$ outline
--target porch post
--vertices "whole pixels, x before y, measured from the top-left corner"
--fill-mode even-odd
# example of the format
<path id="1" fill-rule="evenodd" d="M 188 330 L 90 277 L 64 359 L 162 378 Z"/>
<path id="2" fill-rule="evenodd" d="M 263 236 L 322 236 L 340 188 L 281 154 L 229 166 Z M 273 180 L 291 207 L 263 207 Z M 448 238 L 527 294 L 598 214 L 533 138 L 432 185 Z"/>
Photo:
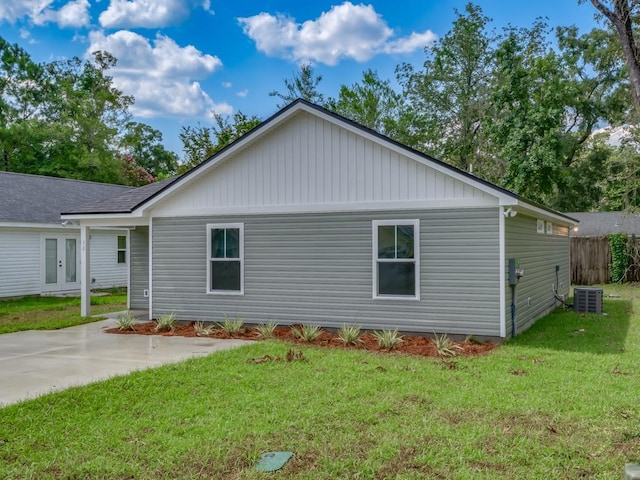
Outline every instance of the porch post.
<path id="1" fill-rule="evenodd" d="M 90 228 L 85 225 L 81 225 L 80 230 L 81 256 L 81 273 L 80 277 L 81 299 L 81 316 L 86 317 L 90 316 L 91 281 L 90 268 Z"/>

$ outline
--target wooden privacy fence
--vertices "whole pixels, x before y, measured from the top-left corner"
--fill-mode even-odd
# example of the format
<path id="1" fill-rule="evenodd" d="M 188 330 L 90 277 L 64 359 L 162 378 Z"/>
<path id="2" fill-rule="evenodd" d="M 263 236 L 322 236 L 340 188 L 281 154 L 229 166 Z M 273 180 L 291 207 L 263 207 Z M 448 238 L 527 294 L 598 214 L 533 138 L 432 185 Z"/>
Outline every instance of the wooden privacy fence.
<path id="1" fill-rule="evenodd" d="M 576 285 L 588 285 L 610 283 L 611 279 L 610 267 L 612 262 L 610 242 L 606 236 L 597 237 L 572 237 L 570 242 L 571 266 L 571 284 Z M 630 247 L 630 265 L 626 272 L 624 282 L 640 282 L 640 265 L 637 256 L 639 246 L 638 239 L 632 235 L 629 239 Z"/>

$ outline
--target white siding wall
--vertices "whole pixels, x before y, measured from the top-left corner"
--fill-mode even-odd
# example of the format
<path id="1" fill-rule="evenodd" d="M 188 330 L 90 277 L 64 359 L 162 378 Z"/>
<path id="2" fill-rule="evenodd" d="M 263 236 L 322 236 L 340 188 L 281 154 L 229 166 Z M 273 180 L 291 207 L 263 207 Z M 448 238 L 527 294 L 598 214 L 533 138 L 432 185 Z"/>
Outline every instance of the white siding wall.
<path id="1" fill-rule="evenodd" d="M 41 290 L 40 263 L 40 231 L 10 230 L 0 228 L 0 297 L 6 297 L 39 294 Z"/>
<path id="2" fill-rule="evenodd" d="M 300 113 L 258 142 L 236 153 L 213 171 L 203 175 L 187 188 L 154 207 L 154 216 L 162 216 L 203 213 L 199 209 L 239 207 L 250 207 L 322 205 L 353 205 L 377 202 L 446 201 L 449 208 L 452 200 L 459 200 L 475 206 L 497 205 L 495 198 L 472 186 L 396 152 L 346 129 L 306 113 Z"/>
<path id="3" fill-rule="evenodd" d="M 92 288 L 109 288 L 115 286 L 127 286 L 128 267 L 126 263 L 117 264 L 117 235 L 126 235 L 126 231 L 111 231 L 91 230 L 91 246 L 90 253 Z"/>
<path id="4" fill-rule="evenodd" d="M 63 229 L 47 228 L 40 229 L 34 228 L 0 228 L 0 297 L 7 297 L 27 295 L 36 295 L 42 293 L 41 237 L 45 234 L 53 235 L 64 234 L 79 234 L 78 230 L 67 228 Z M 114 286 L 127 286 L 127 264 L 117 264 L 117 234 L 126 235 L 126 231 L 104 231 L 92 230 L 91 235 L 91 276 L 95 279 L 92 288 L 108 288 Z"/>

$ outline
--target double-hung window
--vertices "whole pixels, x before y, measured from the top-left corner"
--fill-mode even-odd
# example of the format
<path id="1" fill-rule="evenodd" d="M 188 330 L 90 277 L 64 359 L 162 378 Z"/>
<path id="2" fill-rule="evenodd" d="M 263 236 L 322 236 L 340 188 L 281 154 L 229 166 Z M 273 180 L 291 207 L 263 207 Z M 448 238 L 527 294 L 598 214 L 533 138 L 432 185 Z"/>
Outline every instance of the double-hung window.
<path id="1" fill-rule="evenodd" d="M 397 220 L 373 221 L 373 298 L 419 299 L 419 220 Z"/>
<path id="2" fill-rule="evenodd" d="M 243 294 L 244 288 L 244 224 L 207 224 L 208 257 L 207 268 L 207 293 L 228 294 Z"/>
<path id="3" fill-rule="evenodd" d="M 117 235 L 117 263 L 120 264 L 126 263 L 126 259 L 127 237 L 123 235 Z"/>

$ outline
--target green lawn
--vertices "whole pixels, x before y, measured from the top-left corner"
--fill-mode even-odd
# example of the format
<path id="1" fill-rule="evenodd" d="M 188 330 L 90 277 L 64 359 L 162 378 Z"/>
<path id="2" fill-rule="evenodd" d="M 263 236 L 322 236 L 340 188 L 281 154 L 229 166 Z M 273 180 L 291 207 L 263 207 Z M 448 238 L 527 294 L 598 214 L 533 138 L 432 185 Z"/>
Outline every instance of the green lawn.
<path id="1" fill-rule="evenodd" d="M 0 334 L 26 330 L 50 330 L 68 327 L 96 321 L 96 318 L 80 317 L 80 297 L 71 297 L 35 296 L 6 300 L 0 300 Z M 91 314 L 95 315 L 110 312 L 126 310 L 127 292 L 117 288 L 104 296 L 92 296 L 91 301 Z"/>
<path id="2" fill-rule="evenodd" d="M 640 288 L 630 287 L 605 288 L 623 297 L 604 301 L 607 316 L 583 315 L 559 311 L 538 322 L 532 329 L 487 356 L 449 361 L 351 351 L 302 348 L 306 361 L 253 363 L 249 360 L 267 355 L 284 357 L 290 346 L 273 340 L 46 396 L 0 410 L 0 478 L 19 479 L 271 479 L 426 479 L 622 479 L 625 462 L 640 462 L 640 316 Z M 277 474 L 259 474 L 252 469 L 261 452 L 291 450 L 295 457 Z"/>

